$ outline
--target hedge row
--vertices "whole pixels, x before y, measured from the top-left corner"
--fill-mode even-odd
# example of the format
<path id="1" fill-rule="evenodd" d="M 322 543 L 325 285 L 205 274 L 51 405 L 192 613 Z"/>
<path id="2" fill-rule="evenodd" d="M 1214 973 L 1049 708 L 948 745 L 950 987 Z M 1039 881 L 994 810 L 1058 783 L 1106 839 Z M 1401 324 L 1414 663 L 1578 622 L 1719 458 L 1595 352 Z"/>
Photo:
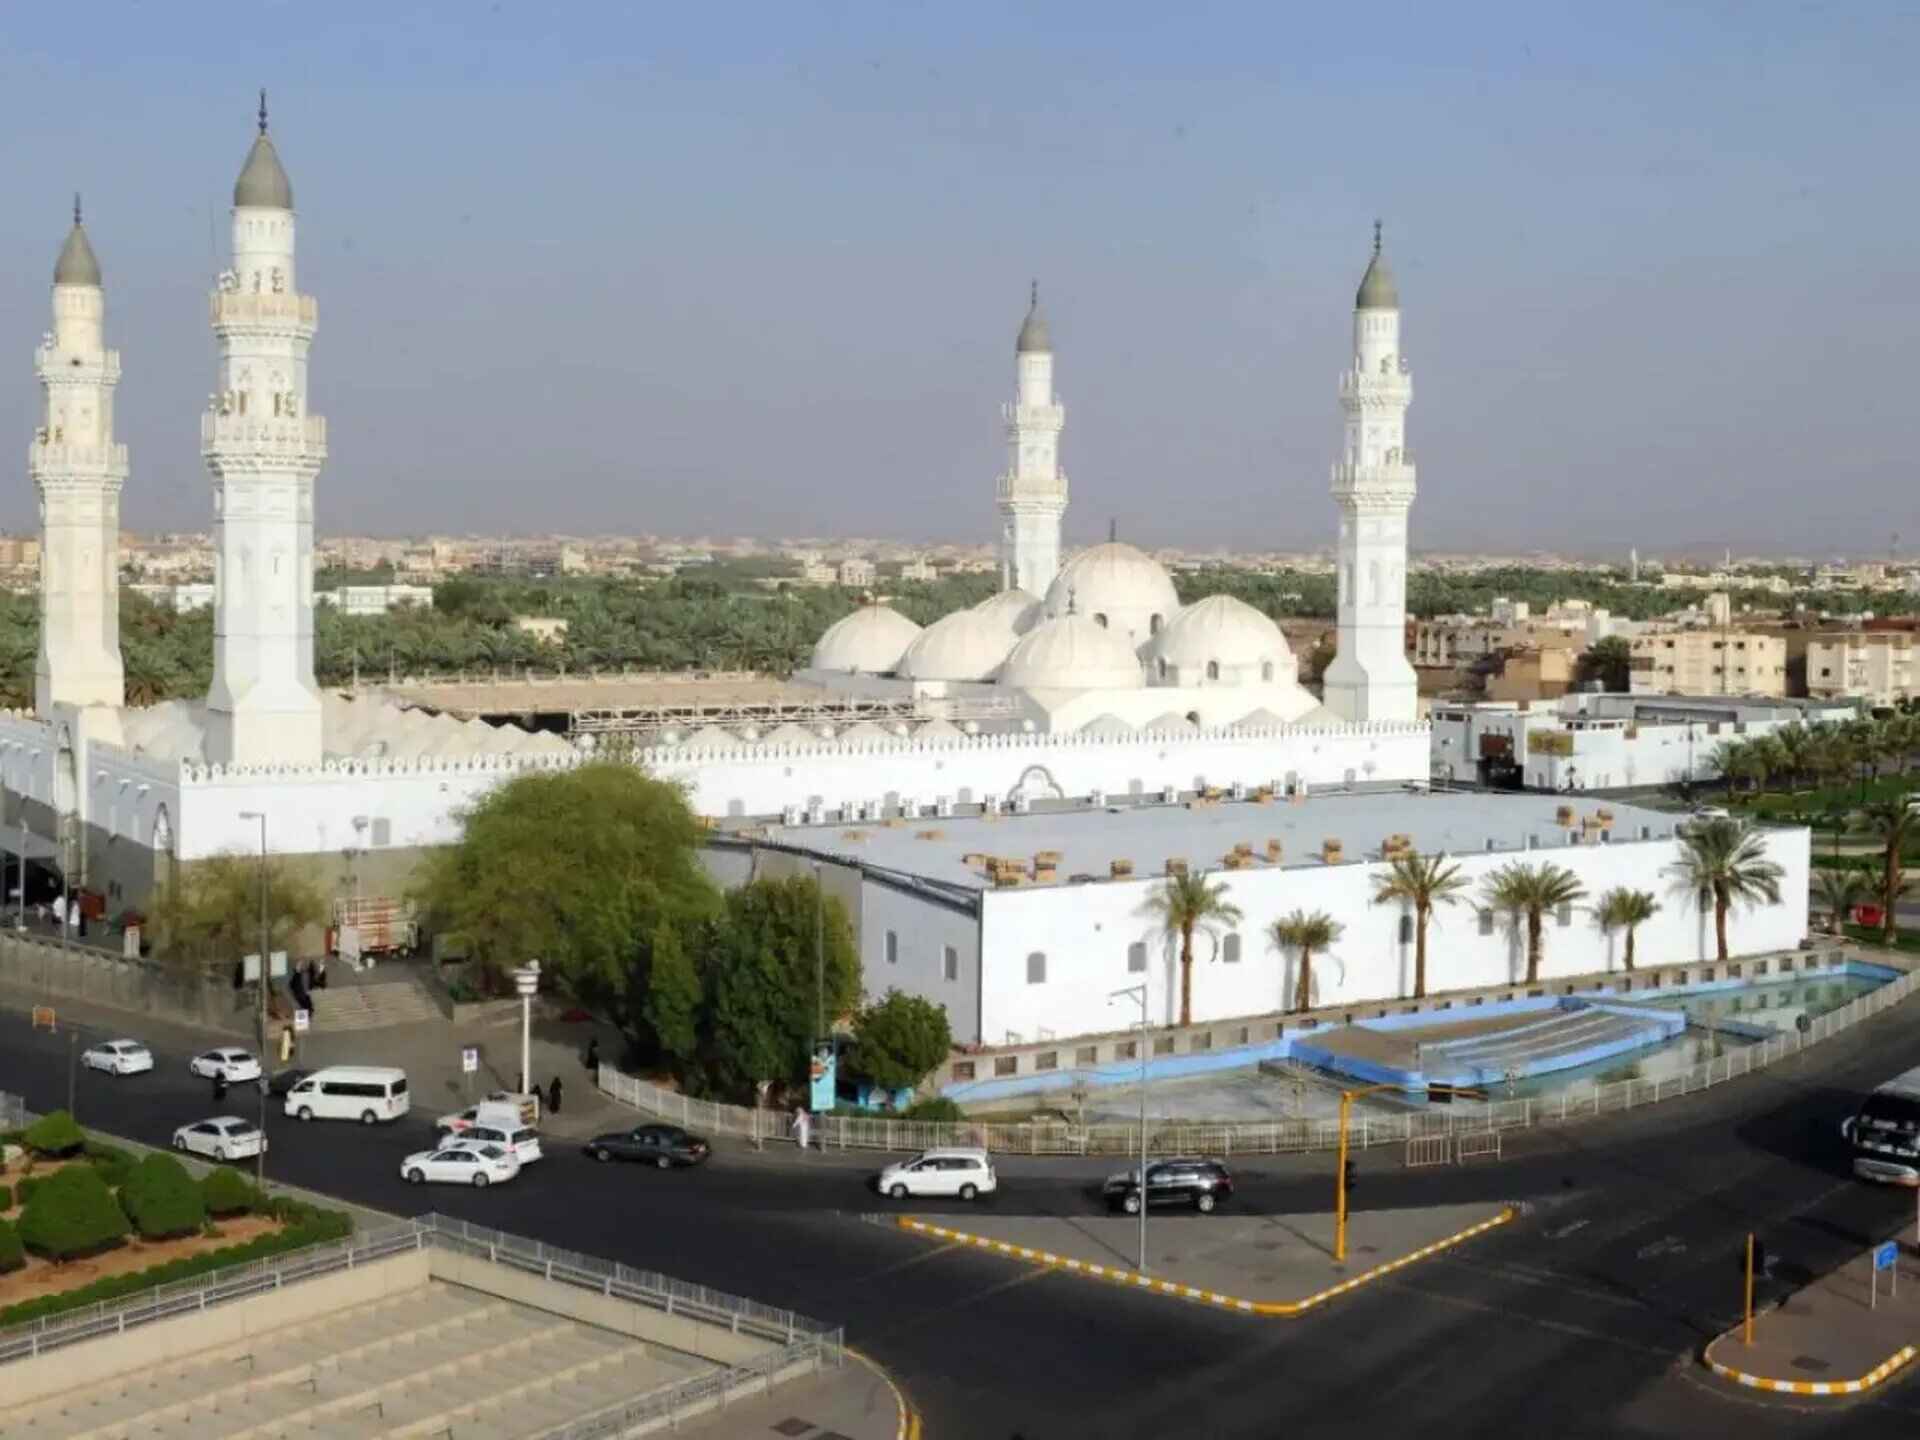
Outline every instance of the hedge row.
<path id="1" fill-rule="evenodd" d="M 203 1228 L 207 1218 L 202 1189 L 177 1158 L 158 1151 L 140 1160 L 119 1190 L 120 1205 L 144 1239 L 159 1240 L 195 1234 Z"/>
<path id="2" fill-rule="evenodd" d="M 18 1303 L 0 1310 L 0 1327 L 39 1319 L 102 1302 L 120 1299 L 150 1289 L 315 1245 L 344 1239 L 352 1233 L 352 1218 L 345 1213 L 321 1209 L 282 1197 L 270 1200 L 265 1211 L 286 1224 L 284 1229 L 253 1240 L 121 1275 L 107 1277 L 74 1290 Z M 86 1173 L 75 1166 L 64 1173 Z"/>
<path id="3" fill-rule="evenodd" d="M 116 1246 L 132 1227 L 119 1201 L 93 1166 L 75 1165 L 65 1167 L 35 1186 L 18 1226 L 21 1240 L 29 1252 L 58 1261 L 97 1253 Z"/>
<path id="4" fill-rule="evenodd" d="M 21 1268 L 25 1263 L 25 1251 L 17 1230 L 13 1224 L 0 1219 L 0 1275 Z"/>

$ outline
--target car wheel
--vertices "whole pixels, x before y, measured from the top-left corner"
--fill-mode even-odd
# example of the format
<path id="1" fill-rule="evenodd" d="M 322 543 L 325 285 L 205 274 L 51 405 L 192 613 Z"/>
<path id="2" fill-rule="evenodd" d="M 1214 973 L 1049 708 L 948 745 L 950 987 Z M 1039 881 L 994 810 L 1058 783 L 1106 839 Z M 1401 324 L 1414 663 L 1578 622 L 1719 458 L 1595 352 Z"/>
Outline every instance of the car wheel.
<path id="1" fill-rule="evenodd" d="M 1210 1213 L 1215 1209 L 1216 1203 L 1215 1198 L 1211 1192 L 1202 1192 L 1196 1196 L 1195 1203 L 1196 1209 L 1203 1213 Z"/>
<path id="2" fill-rule="evenodd" d="M 406 1178 L 409 1182 L 417 1185 L 424 1183 L 426 1177 L 422 1169 L 416 1167 L 407 1171 Z"/>
<path id="3" fill-rule="evenodd" d="M 889 1195 L 896 1200 L 905 1200 L 909 1194 L 907 1188 L 904 1184 L 896 1182 L 889 1190 Z"/>
<path id="4" fill-rule="evenodd" d="M 184 1152 L 187 1150 L 187 1143 L 185 1137 L 180 1135 L 176 1135 L 173 1140 L 173 1147 L 177 1150 Z"/>
<path id="5" fill-rule="evenodd" d="M 1129 1194 L 1123 1198 L 1122 1207 L 1128 1215 L 1136 1215 L 1140 1212 L 1142 1203 L 1139 1194 Z"/>
<path id="6" fill-rule="evenodd" d="M 484 1173 L 476 1173 L 472 1181 L 474 1188 L 485 1188 L 489 1183 L 489 1177 Z"/>
<path id="7" fill-rule="evenodd" d="M 362 1125 L 371 1126 L 377 1122 L 377 1115 L 371 1109 L 363 1112 L 360 1118 Z"/>
<path id="8" fill-rule="evenodd" d="M 598 1162 L 603 1163 L 609 1162 L 612 1158 L 611 1152 L 604 1148 L 596 1148 L 589 1151 L 591 1158 Z"/>
<path id="9" fill-rule="evenodd" d="M 216 1146 L 213 1153 L 213 1157 L 219 1161 L 226 1161 L 228 1158 L 228 1152 L 225 1146 Z"/>
<path id="10" fill-rule="evenodd" d="M 302 1106 L 297 1113 L 297 1118 L 303 1122 L 310 1122 L 313 1118 L 313 1113 L 310 1107 Z"/>
<path id="11" fill-rule="evenodd" d="M 958 1194 L 959 1198 L 964 1201 L 971 1202 L 977 1198 L 978 1194 L 977 1187 L 971 1183 L 961 1185 Z"/>
<path id="12" fill-rule="evenodd" d="M 670 1168 L 672 1163 L 670 1157 L 664 1155 L 656 1157 L 655 1164 L 657 1169 L 666 1170 Z"/>

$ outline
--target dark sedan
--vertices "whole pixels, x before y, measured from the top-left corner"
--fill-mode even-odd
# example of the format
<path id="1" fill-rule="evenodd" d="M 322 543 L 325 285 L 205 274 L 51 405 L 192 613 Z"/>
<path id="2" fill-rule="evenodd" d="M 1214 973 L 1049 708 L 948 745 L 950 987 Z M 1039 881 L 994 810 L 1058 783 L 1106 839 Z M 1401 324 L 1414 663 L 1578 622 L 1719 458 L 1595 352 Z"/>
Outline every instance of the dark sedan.
<path id="1" fill-rule="evenodd" d="M 274 1071 L 268 1083 L 268 1090 L 271 1095 L 284 1097 L 292 1087 L 314 1072 L 310 1069 L 294 1067 Z"/>
<path id="2" fill-rule="evenodd" d="M 651 1164 L 660 1169 L 701 1164 L 708 1158 L 711 1150 L 706 1140 L 679 1127 L 665 1124 L 649 1124 L 626 1131 L 602 1134 L 587 1142 L 584 1152 L 595 1161 L 632 1160 Z"/>

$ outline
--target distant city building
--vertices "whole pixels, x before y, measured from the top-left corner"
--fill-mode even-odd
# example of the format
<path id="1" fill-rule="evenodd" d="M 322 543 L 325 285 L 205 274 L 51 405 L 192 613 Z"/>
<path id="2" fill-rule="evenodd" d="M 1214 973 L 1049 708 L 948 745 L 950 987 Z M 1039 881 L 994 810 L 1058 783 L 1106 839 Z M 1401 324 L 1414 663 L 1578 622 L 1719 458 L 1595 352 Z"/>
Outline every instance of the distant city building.
<path id="1" fill-rule="evenodd" d="M 430 586 L 404 584 L 347 586 L 314 594 L 316 603 L 336 606 L 344 614 L 364 616 L 385 614 L 393 608 L 410 606 L 422 609 L 432 609 L 434 592 Z"/>
<path id="2" fill-rule="evenodd" d="M 1787 692 L 1787 647 L 1782 637 L 1745 630 L 1703 629 L 1640 635 L 1631 641 L 1631 693 L 1635 695 L 1707 695 L 1784 697 Z"/>
<path id="3" fill-rule="evenodd" d="M 1814 634 L 1807 640 L 1807 688 L 1811 697 L 1860 700 L 1882 707 L 1920 694 L 1920 670 L 1916 670 L 1916 654 L 1920 652 L 1920 637 L 1909 631 L 1850 631 Z"/>
<path id="4" fill-rule="evenodd" d="M 543 644 L 558 644 L 565 640 L 569 631 L 569 622 L 565 618 L 534 616 L 516 616 L 513 620 L 514 627 L 520 632 L 531 636 Z"/>
<path id="5" fill-rule="evenodd" d="M 900 577 L 903 581 L 918 582 L 933 582 L 936 578 L 936 569 L 926 558 L 917 558 L 903 563 L 900 572 Z"/>
<path id="6" fill-rule="evenodd" d="M 876 569 L 872 561 L 861 557 L 848 557 L 839 564 L 837 575 L 838 584 L 848 588 L 870 588 L 875 581 Z"/>

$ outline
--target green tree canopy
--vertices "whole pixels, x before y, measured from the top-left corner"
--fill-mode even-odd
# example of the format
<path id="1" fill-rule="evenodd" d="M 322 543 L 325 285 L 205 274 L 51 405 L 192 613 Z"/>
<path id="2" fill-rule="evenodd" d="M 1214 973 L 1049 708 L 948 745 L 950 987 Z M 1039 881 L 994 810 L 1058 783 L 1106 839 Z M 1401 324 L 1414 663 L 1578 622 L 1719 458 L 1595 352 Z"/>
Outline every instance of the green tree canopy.
<path id="1" fill-rule="evenodd" d="M 915 1086 L 948 1056 L 952 1047 L 951 1027 L 945 1008 L 922 998 L 891 989 L 880 1001 L 864 1006 L 855 1018 L 850 1068 L 888 1091 Z"/>
<path id="2" fill-rule="evenodd" d="M 262 862 L 258 854 L 228 853 L 179 866 L 173 882 L 155 892 L 149 918 L 158 951 L 177 964 L 197 966 L 221 965 L 260 950 Z M 327 905 L 318 887 L 284 858 L 271 858 L 266 862 L 268 927 L 272 948 L 285 949 L 301 930 L 325 922 Z"/>
<path id="3" fill-rule="evenodd" d="M 206 1219 L 206 1206 L 202 1189 L 173 1155 L 153 1152 L 138 1162 L 120 1189 L 120 1199 L 125 1212 L 142 1237 L 151 1241 L 198 1233 Z"/>
<path id="4" fill-rule="evenodd" d="M 590 1003 L 619 1009 L 634 978 L 640 943 L 664 924 L 683 929 L 719 912 L 718 893 L 696 858 L 701 829 L 680 789 L 626 765 L 596 763 L 571 770 L 525 774 L 484 794 L 465 815 L 460 841 L 429 854 L 416 890 L 437 928 L 465 936 L 476 959 L 498 972 L 538 959 L 564 989 Z"/>
<path id="5" fill-rule="evenodd" d="M 67 1165 L 34 1188 L 19 1222 L 19 1235 L 27 1250 L 58 1262 L 99 1252 L 117 1245 L 128 1233 L 131 1226 L 118 1201 L 93 1165 Z"/>

